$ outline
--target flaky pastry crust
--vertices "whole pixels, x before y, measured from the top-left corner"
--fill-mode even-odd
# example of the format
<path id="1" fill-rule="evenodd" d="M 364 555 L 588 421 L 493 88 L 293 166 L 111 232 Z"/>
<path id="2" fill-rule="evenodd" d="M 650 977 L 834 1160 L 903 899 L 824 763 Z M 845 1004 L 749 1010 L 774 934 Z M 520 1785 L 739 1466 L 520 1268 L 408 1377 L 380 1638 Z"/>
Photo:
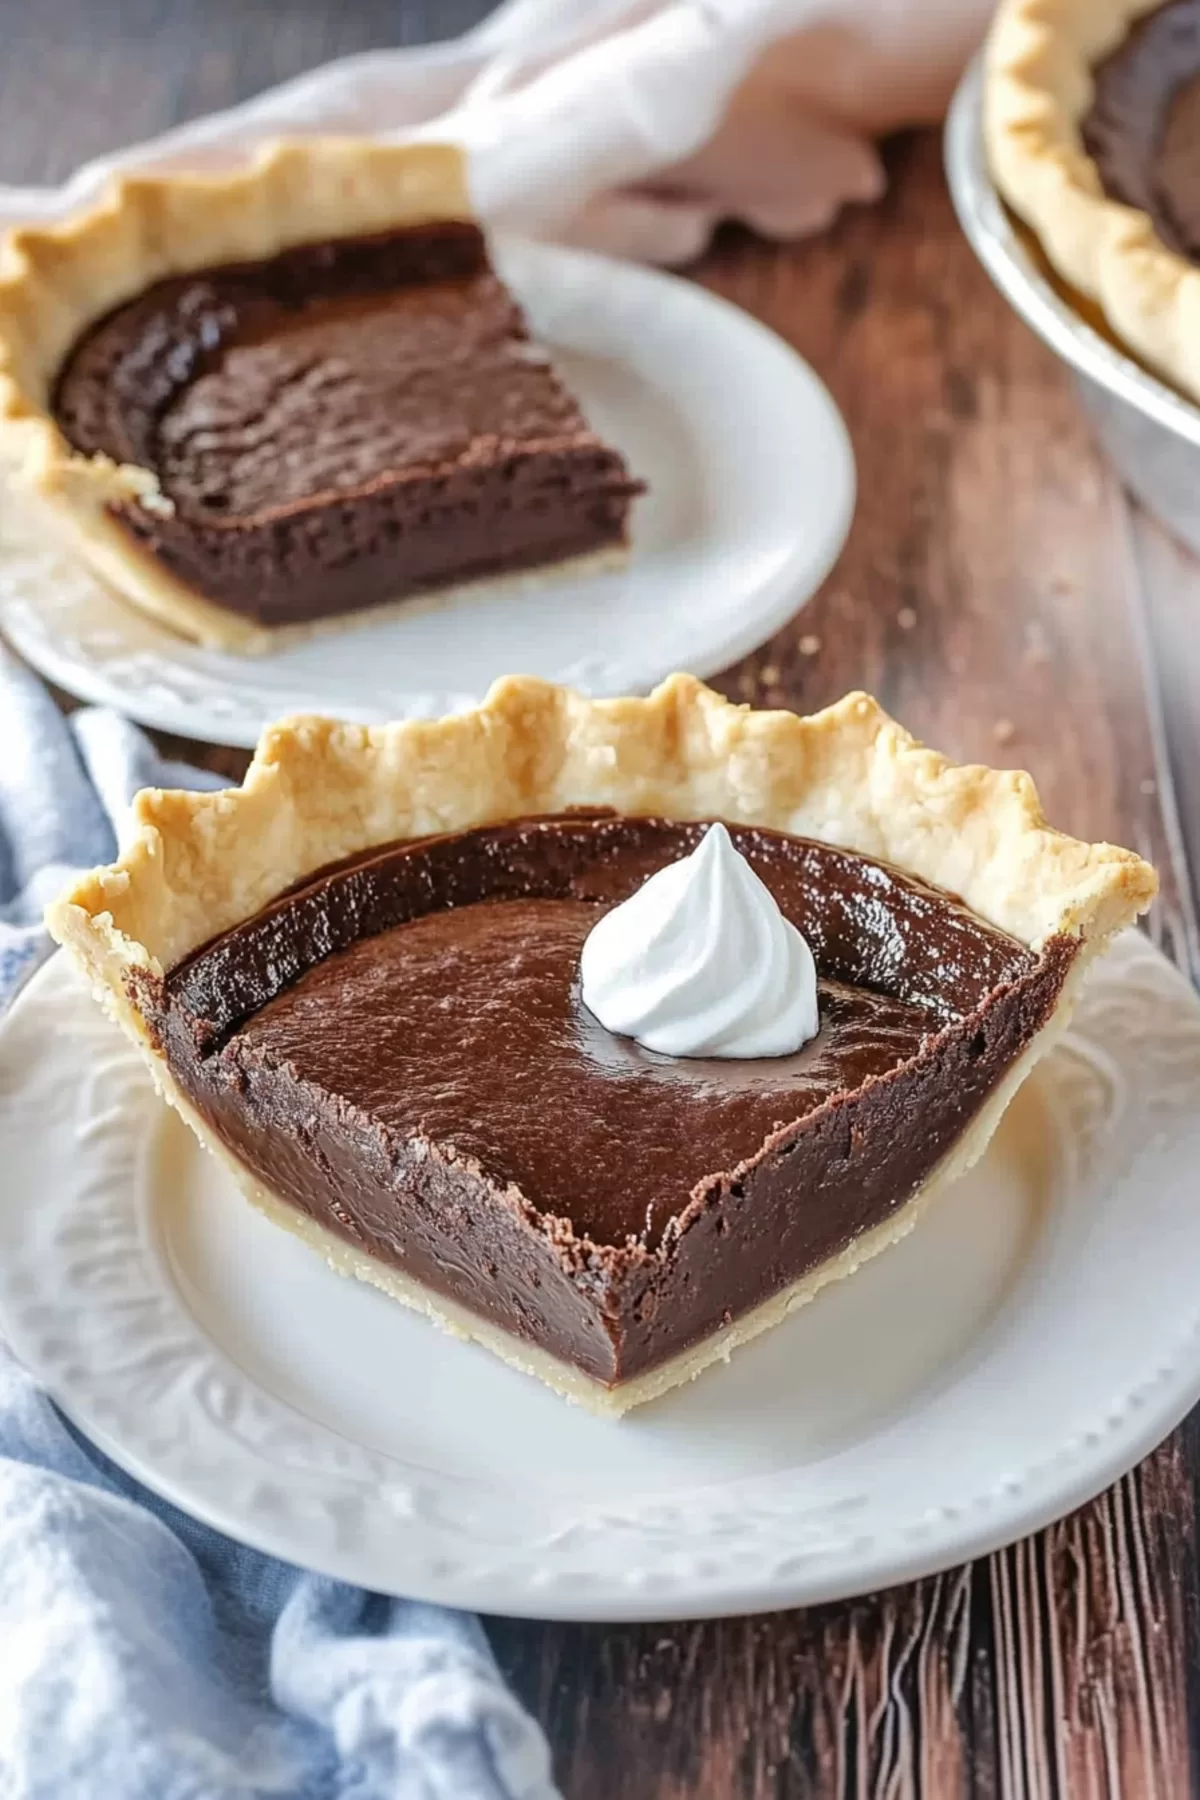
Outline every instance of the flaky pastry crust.
<path id="1" fill-rule="evenodd" d="M 162 976 L 203 943 L 239 923 L 319 868 L 388 842 L 584 805 L 679 819 L 717 817 L 810 837 L 880 859 L 960 896 L 978 914 L 1035 949 L 1059 935 L 1098 943 L 1143 912 L 1157 890 L 1153 869 L 1131 851 L 1074 840 L 1048 827 L 1028 774 L 953 764 L 911 737 L 868 696 L 857 693 L 810 717 L 733 705 L 692 677 L 676 674 L 647 697 L 594 700 L 529 677 L 498 681 L 480 708 L 438 720 L 366 727 L 303 716 L 266 731 L 241 788 L 214 793 L 147 790 L 137 797 L 129 842 L 118 862 L 80 877 L 48 912 L 48 926 L 102 988 L 124 1001 L 129 970 Z"/>
<path id="2" fill-rule="evenodd" d="M 987 46 L 984 109 L 985 136 L 993 177 L 1006 202 L 1034 229 L 1055 271 L 1078 292 L 1098 303 L 1112 329 L 1145 362 L 1192 397 L 1200 400 L 1200 271 L 1161 239 L 1148 215 L 1107 196 L 1097 167 L 1084 148 L 1080 127 L 1093 99 L 1092 67 L 1120 44 L 1133 24 L 1162 0 L 1002 0 Z"/>
<path id="3" fill-rule="evenodd" d="M 211 174 L 134 175 L 116 179 L 96 208 L 53 225 L 15 229 L 0 244 L 0 461 L 12 482 L 39 506 L 48 527 L 115 589 L 176 630 L 217 647 L 259 652 L 272 642 L 269 632 L 197 594 L 144 551 L 107 509 L 114 503 L 135 501 L 151 509 L 169 507 L 153 470 L 75 452 L 50 414 L 54 379 L 83 329 L 164 277 L 234 262 L 263 260 L 297 244 L 449 219 L 471 220 L 464 157 L 453 145 L 382 145 L 358 138 L 316 138 L 268 145 L 244 166 Z"/>

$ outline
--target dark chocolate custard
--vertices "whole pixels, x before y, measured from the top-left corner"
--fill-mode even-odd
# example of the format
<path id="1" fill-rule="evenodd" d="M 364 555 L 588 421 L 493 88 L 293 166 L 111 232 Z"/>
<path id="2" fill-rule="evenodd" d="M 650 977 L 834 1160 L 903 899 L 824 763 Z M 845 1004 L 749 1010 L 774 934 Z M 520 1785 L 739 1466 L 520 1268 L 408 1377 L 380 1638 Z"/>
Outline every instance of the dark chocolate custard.
<path id="1" fill-rule="evenodd" d="M 1110 197 L 1148 213 L 1162 239 L 1174 250 L 1194 261 L 1200 260 L 1200 0 L 1171 0 L 1135 23 L 1123 43 L 1094 69 L 1094 100 L 1082 123 L 1083 140 Z"/>
<path id="2" fill-rule="evenodd" d="M 669 1059 L 604 1030 L 580 1001 L 579 952 L 598 916 L 697 846 L 705 824 L 576 814 L 512 822 L 383 848 L 322 873 L 182 962 L 147 1001 L 174 1077 L 212 1130 L 271 1192 L 365 1253 L 610 1386 L 654 1367 L 791 1284 L 902 1207 L 946 1154 L 1052 1012 L 1076 948 L 1063 938 L 1034 953 L 942 893 L 873 860 L 768 830 L 730 826 L 733 841 L 813 948 L 819 976 L 820 1033 L 795 1055 L 757 1061 Z"/>
<path id="3" fill-rule="evenodd" d="M 640 489 L 618 452 L 598 438 L 543 353 L 530 343 L 520 310 L 490 268 L 483 235 L 470 223 L 442 222 L 378 235 L 302 246 L 264 261 L 214 268 L 160 282 L 91 327 L 70 353 L 57 381 L 53 415 L 74 449 L 152 470 L 170 507 L 152 511 L 132 503 L 116 509 L 124 525 L 157 560 L 195 591 L 261 625 L 301 623 L 394 600 L 418 591 L 605 550 L 624 543 L 631 500 Z"/>

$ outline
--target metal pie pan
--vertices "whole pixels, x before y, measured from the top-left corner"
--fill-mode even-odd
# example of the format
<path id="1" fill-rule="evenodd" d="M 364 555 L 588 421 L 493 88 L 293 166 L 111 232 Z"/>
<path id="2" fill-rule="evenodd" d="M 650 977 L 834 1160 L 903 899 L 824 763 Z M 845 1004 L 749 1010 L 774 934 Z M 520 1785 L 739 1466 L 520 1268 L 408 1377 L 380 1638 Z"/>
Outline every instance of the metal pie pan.
<path id="1" fill-rule="evenodd" d="M 982 126 L 983 68 L 978 57 L 967 71 L 952 102 L 945 131 L 945 161 L 952 201 L 966 236 L 996 286 L 1023 320 L 1073 371 L 1097 434 L 1128 488 L 1193 550 L 1200 554 L 1200 410 L 1087 323 L 1049 279 L 1014 224 L 991 179 L 984 148 Z"/>

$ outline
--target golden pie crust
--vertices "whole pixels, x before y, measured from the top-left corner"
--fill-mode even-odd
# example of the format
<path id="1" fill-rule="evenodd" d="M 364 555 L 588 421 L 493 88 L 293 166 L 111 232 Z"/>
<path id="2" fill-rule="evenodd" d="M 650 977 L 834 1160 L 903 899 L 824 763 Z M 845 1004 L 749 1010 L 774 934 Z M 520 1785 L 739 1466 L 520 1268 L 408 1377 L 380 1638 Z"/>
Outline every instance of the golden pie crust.
<path id="1" fill-rule="evenodd" d="M 955 764 L 918 743 L 865 694 L 854 694 L 810 717 L 736 707 L 691 677 L 676 675 L 644 699 L 592 700 L 528 677 L 501 680 L 478 709 L 437 721 L 366 728 L 313 717 L 290 720 L 266 731 L 241 789 L 215 793 L 146 791 L 137 798 L 128 844 L 117 863 L 81 876 L 48 911 L 48 927 L 85 973 L 99 999 L 147 1058 L 160 1088 L 231 1172 L 254 1204 L 322 1250 L 336 1268 L 362 1277 L 541 1377 L 568 1397 L 612 1415 L 691 1377 L 907 1231 L 935 1191 L 977 1160 L 1024 1075 L 1065 1024 L 1086 961 L 1149 905 L 1157 888 L 1153 869 L 1129 850 L 1074 840 L 1048 827 L 1028 775 Z M 572 808 L 605 805 L 622 813 L 762 825 L 864 854 L 959 895 L 976 913 L 1034 949 L 1063 936 L 1081 945 L 1054 1015 L 942 1164 L 892 1220 L 741 1320 L 659 1369 L 611 1391 L 455 1308 L 389 1268 L 333 1239 L 252 1178 L 209 1133 L 174 1083 L 138 1001 L 147 977 L 158 981 L 201 944 L 244 921 L 315 870 L 390 842 Z"/>
<path id="2" fill-rule="evenodd" d="M 1113 331 L 1149 366 L 1191 397 L 1200 400 L 1200 270 L 1164 243 L 1147 214 L 1110 198 L 1083 143 L 1080 127 L 1093 99 L 1092 67 L 1119 46 L 1138 19 L 1157 9 L 1162 0 L 1001 0 L 985 53 L 984 133 L 993 177 L 1007 204 L 1034 230 L 1052 266 L 1068 285 L 1098 304 Z"/>

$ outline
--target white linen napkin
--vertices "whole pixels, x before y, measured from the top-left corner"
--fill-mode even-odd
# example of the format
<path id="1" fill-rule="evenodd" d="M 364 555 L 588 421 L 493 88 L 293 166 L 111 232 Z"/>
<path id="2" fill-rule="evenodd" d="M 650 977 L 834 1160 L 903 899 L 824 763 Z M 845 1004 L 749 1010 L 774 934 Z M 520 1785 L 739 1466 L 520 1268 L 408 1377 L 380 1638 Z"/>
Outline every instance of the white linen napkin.
<path id="1" fill-rule="evenodd" d="M 0 188 L 0 225 L 59 214 L 95 199 L 112 172 L 133 167 L 212 167 L 239 157 L 265 138 L 306 131 L 363 132 L 391 139 L 418 137 L 459 141 L 469 152 L 475 205 L 491 225 L 588 244 L 637 259 L 679 264 L 700 252 L 719 220 L 736 218 L 771 236 L 789 239 L 821 228 L 848 202 L 871 200 L 883 191 L 883 170 L 872 140 L 881 132 L 936 117 L 986 20 L 991 0 L 509 0 L 478 29 L 449 44 L 360 55 L 328 65 L 244 104 L 89 164 L 60 189 Z"/>

